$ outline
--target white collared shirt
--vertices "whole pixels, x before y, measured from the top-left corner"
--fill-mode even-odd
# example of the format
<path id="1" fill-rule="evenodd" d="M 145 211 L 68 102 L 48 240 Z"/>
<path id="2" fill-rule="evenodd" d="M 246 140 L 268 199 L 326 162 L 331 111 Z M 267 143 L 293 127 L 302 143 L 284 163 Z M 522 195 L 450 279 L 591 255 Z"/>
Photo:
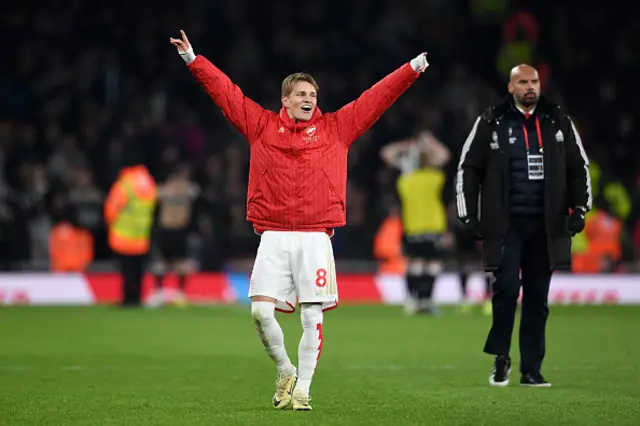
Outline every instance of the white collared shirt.
<path id="1" fill-rule="evenodd" d="M 534 112 L 536 108 L 536 106 L 530 111 L 528 111 L 528 112 L 524 110 L 516 103 L 515 105 L 519 112 L 520 111 L 524 116 L 527 112 L 528 113 L 532 115 Z"/>

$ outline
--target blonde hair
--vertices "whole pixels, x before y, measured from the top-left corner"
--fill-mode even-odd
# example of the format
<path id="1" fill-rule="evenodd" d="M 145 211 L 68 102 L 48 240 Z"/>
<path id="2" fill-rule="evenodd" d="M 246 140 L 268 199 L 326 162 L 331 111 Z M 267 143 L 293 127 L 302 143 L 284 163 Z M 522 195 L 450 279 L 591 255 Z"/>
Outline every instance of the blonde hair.
<path id="1" fill-rule="evenodd" d="M 314 86 L 317 93 L 319 90 L 319 86 L 315 80 L 310 74 L 306 73 L 298 72 L 300 73 L 295 73 L 288 76 L 282 81 L 281 92 L 282 96 L 285 97 L 289 96 L 293 90 L 294 85 L 298 82 L 302 81 L 307 82 Z"/>

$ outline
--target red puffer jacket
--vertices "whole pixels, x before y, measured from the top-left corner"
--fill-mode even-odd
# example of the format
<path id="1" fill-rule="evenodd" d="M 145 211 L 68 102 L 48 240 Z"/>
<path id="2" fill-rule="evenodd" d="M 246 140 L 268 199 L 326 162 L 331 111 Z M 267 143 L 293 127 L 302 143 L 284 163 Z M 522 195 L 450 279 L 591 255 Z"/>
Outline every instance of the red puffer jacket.
<path id="1" fill-rule="evenodd" d="M 257 231 L 272 230 L 328 231 L 346 224 L 346 191 L 347 157 L 349 146 L 373 125 L 379 118 L 417 79 L 420 74 L 412 69 L 408 62 L 362 93 L 360 97 L 333 113 L 322 114 L 318 108 L 309 122 L 297 122 L 289 117 L 284 108 L 278 113 L 266 110 L 250 99 L 219 69 L 204 57 L 199 55 L 187 66 L 229 121 L 244 135 L 251 145 L 250 171 L 247 204 L 247 220 L 252 223 Z"/>

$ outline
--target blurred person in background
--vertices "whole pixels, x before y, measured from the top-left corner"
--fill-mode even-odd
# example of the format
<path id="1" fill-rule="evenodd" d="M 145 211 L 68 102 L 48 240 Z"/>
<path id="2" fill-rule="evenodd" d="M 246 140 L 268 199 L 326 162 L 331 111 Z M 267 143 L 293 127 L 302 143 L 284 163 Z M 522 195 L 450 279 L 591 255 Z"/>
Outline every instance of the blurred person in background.
<path id="1" fill-rule="evenodd" d="M 456 202 L 458 218 L 483 241 L 483 258 L 485 271 L 493 273 L 492 298 L 493 321 L 483 352 L 496 356 L 489 380 L 491 386 L 508 386 L 511 367 L 511 340 L 519 294 L 522 286 L 522 315 L 519 334 L 520 346 L 520 384 L 524 386 L 545 387 L 551 386 L 540 373 L 545 353 L 545 330 L 549 312 L 548 296 L 551 277 L 554 270 L 571 268 L 571 237 L 585 229 L 585 214 L 593 207 L 588 159 L 575 125 L 567 114 L 540 93 L 540 82 L 536 68 L 523 64 L 512 68 L 508 85 L 509 94 L 501 104 L 489 108 L 477 118 L 463 147 L 458 167 L 456 186 Z"/>
<path id="2" fill-rule="evenodd" d="M 105 221 L 108 227 L 108 241 L 111 248 L 119 260 L 121 274 L 123 281 L 123 295 L 121 303 L 122 307 L 137 307 L 141 306 L 142 288 L 142 283 L 146 259 L 150 248 L 151 233 L 157 199 L 156 183 L 145 165 L 140 162 L 135 154 L 130 151 L 125 156 L 125 167 L 121 170 L 117 180 L 111 187 L 104 206 Z"/>
<path id="3" fill-rule="evenodd" d="M 385 146 L 381 151 L 381 157 L 388 166 L 398 169 L 402 173 L 408 173 L 416 170 L 420 165 L 420 155 L 430 149 L 439 151 L 437 155 L 439 161 L 444 160 L 447 150 L 430 132 L 423 132 L 417 137 L 395 142 Z M 480 255 L 477 238 L 466 227 L 453 223 L 453 230 L 456 259 L 458 264 L 458 272 L 462 299 L 460 307 L 461 312 L 467 312 L 469 307 L 467 285 L 469 274 L 478 269 L 473 263 L 480 263 Z M 416 310 L 415 301 L 409 298 L 407 307 L 408 311 Z M 491 310 L 490 302 L 488 300 L 484 305 L 484 312 L 490 314 Z M 486 294 L 490 295 L 490 278 L 486 277 Z M 407 270 L 407 284 L 411 281 L 409 277 L 411 273 Z M 446 168 L 447 159 L 440 168 Z"/>
<path id="4" fill-rule="evenodd" d="M 10 259 L 10 240 L 11 224 L 13 216 L 12 210 L 9 202 L 10 188 L 5 179 L 4 174 L 4 153 L 2 149 L 0 149 L 0 270 L 8 270 L 11 268 Z"/>
<path id="5" fill-rule="evenodd" d="M 12 241 L 8 246 L 7 260 L 12 259 L 19 262 L 28 260 L 40 265 L 48 260 L 48 238 L 50 227 L 50 218 L 46 211 L 45 198 L 48 188 L 43 166 L 38 163 L 29 161 L 20 165 L 17 185 L 13 188 L 0 182 L 0 208 L 0 223 L 3 217 L 9 222 L 5 231 L 6 237 Z"/>
<path id="6" fill-rule="evenodd" d="M 152 269 L 155 279 L 155 293 L 149 300 L 150 305 L 156 306 L 167 300 L 171 300 L 178 305 L 183 305 L 187 302 L 186 297 L 186 287 L 188 275 L 193 272 L 193 265 L 189 258 L 188 247 L 192 221 L 193 205 L 199 193 L 199 188 L 191 179 L 191 173 L 188 165 L 182 164 L 173 170 L 166 181 L 157 187 L 158 207 L 158 214 L 156 222 L 152 248 L 152 256 L 153 260 Z M 177 273 L 178 285 L 178 290 L 175 296 L 163 292 L 163 282 L 168 271 Z"/>
<path id="7" fill-rule="evenodd" d="M 49 237 L 50 269 L 56 272 L 79 272 L 86 271 L 93 259 L 94 255 L 94 243 L 92 235 L 89 231 L 84 228 L 75 225 L 69 221 L 64 221 L 55 225 L 51 230 Z"/>
<path id="8" fill-rule="evenodd" d="M 68 197 L 73 216 L 73 223 L 79 228 L 84 229 L 91 233 L 94 246 L 92 250 L 101 258 L 107 257 L 105 251 L 108 250 L 106 239 L 106 233 L 103 214 L 104 193 L 99 189 L 94 180 L 93 173 L 89 165 L 85 163 L 81 163 L 71 167 L 69 183 Z"/>
<path id="9" fill-rule="evenodd" d="M 386 163 L 401 170 L 397 183 L 397 191 L 400 197 L 403 232 L 403 251 L 408 260 L 406 272 L 407 299 L 405 309 L 408 314 L 423 313 L 432 314 L 436 312 L 433 300 L 433 292 L 436 280 L 443 270 L 443 250 L 451 243 L 450 236 L 447 232 L 448 224 L 446 210 L 443 199 L 443 189 L 447 178 L 444 169 L 450 158 L 449 150 L 429 131 L 422 131 L 414 138 L 393 143 L 381 149 L 381 156 Z"/>
<path id="10" fill-rule="evenodd" d="M 294 410 L 310 411 L 310 386 L 322 346 L 323 311 L 337 307 L 338 292 L 335 274 L 335 262 L 330 238 L 336 228 L 344 226 L 346 221 L 345 200 L 348 150 L 418 78 L 428 65 L 425 52 L 405 63 L 360 96 L 334 113 L 324 114 L 317 108 L 318 85 L 313 77 L 305 73 L 291 74 L 283 80 L 281 87 L 281 109 L 279 114 L 265 109 L 244 95 L 242 91 L 227 75 L 201 55 L 196 56 L 185 34 L 181 30 L 181 39 L 169 38 L 192 73 L 230 122 L 241 132 L 251 145 L 249 184 L 247 199 L 247 219 L 261 237 L 250 281 L 249 296 L 252 300 L 252 316 L 264 346 L 278 367 L 277 387 L 273 400 L 274 408 L 283 409 L 292 403 Z M 292 312 L 298 303 L 301 308 L 302 336 L 298 353 L 299 371 L 293 365 L 285 349 L 283 332 L 275 317 L 275 308 Z"/>
<path id="11" fill-rule="evenodd" d="M 624 228 L 621 220 L 602 209 L 598 208 L 597 204 L 585 215 L 585 228 L 583 232 L 575 236 L 572 241 L 572 272 L 589 274 L 614 272 L 622 256 L 621 240 Z"/>
<path id="12" fill-rule="evenodd" d="M 462 298 L 462 302 L 460 306 L 460 310 L 465 313 L 470 311 L 471 303 L 468 292 L 468 281 L 472 273 L 482 271 L 481 250 L 481 243 L 475 233 L 459 221 L 457 219 L 453 224 L 453 231 L 455 242 L 455 256 L 458 267 L 458 274 Z M 491 305 L 491 278 L 489 274 L 483 274 L 485 279 L 484 302 L 482 305 L 482 310 L 485 315 L 490 315 L 492 310 Z"/>
<path id="13" fill-rule="evenodd" d="M 26 181 L 22 191 L 22 195 L 25 201 L 24 206 L 26 215 L 29 219 L 30 247 L 31 245 L 30 254 L 31 260 L 38 262 L 49 257 L 48 242 L 49 235 L 52 226 L 51 219 L 46 204 L 46 196 L 49 190 L 49 186 L 44 165 L 40 163 L 33 163 L 25 170 L 26 174 Z"/>
<path id="14" fill-rule="evenodd" d="M 213 155 L 206 160 L 204 167 L 204 176 L 200 181 L 200 195 L 196 202 L 195 222 L 198 230 L 197 235 L 201 237 L 201 247 L 199 261 L 199 268 L 203 271 L 220 271 L 224 266 L 225 261 L 233 256 L 230 251 L 232 234 L 229 224 L 231 220 L 227 200 L 225 196 L 225 179 L 223 162 L 221 156 Z"/>
<path id="15" fill-rule="evenodd" d="M 379 262 L 379 272 L 385 274 L 395 274 L 402 275 L 406 274 L 407 260 L 402 250 L 403 229 L 400 205 L 393 203 L 388 209 L 388 215 L 384 218 L 377 231 L 374 238 L 374 256 Z"/>

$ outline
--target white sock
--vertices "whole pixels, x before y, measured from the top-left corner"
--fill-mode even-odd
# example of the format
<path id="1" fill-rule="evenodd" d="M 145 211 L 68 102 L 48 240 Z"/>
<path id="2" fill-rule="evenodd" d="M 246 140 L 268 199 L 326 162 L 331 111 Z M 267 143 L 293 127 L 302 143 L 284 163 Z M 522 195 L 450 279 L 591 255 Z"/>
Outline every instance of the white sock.
<path id="1" fill-rule="evenodd" d="M 294 390 L 302 390 L 308 396 L 311 383 L 322 347 L 323 342 L 322 325 L 323 317 L 322 306 L 318 304 L 301 305 L 301 318 L 303 329 L 303 334 L 299 345 L 298 374 L 298 379 Z"/>
<path id="2" fill-rule="evenodd" d="M 295 368 L 291 362 L 285 348 L 283 332 L 275 317 L 275 304 L 271 302 L 261 301 L 252 302 L 251 311 L 258 334 L 267 352 L 276 364 L 278 369 L 281 374 L 290 374 Z"/>

